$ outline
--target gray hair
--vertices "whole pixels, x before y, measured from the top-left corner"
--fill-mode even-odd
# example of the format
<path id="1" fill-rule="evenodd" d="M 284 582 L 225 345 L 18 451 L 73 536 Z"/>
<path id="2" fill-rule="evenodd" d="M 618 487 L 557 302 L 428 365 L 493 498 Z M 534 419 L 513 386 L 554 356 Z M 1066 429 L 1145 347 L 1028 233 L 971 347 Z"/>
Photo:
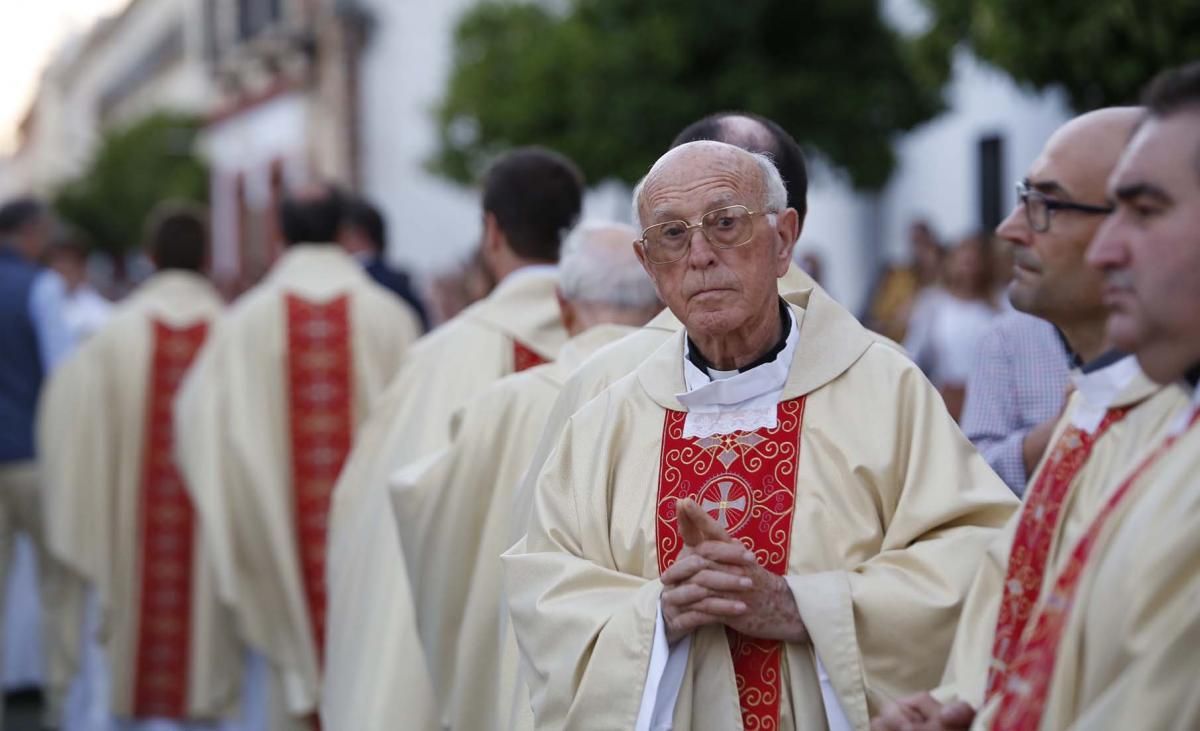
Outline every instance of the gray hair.
<path id="1" fill-rule="evenodd" d="M 658 295 L 651 280 L 637 259 L 632 245 L 639 232 L 626 224 L 590 221 L 577 225 L 564 240 L 559 261 L 559 286 L 563 296 L 570 301 L 605 305 L 623 309 L 639 309 L 653 307 L 659 304 Z M 601 234 L 610 234 L 608 242 L 601 238 Z"/>
<path id="2" fill-rule="evenodd" d="M 787 208 L 787 191 L 781 174 L 770 156 L 766 153 L 752 152 L 736 146 L 721 142 L 706 140 L 702 140 L 684 144 L 671 149 L 656 161 L 647 173 L 635 186 L 632 198 L 633 218 L 640 232 L 645 226 L 641 220 L 640 201 L 646 181 L 668 161 L 680 151 L 686 151 L 696 146 L 717 146 L 717 149 L 726 148 L 751 157 L 759 168 L 762 185 L 763 197 L 759 203 L 761 210 L 770 213 L 779 213 Z"/>

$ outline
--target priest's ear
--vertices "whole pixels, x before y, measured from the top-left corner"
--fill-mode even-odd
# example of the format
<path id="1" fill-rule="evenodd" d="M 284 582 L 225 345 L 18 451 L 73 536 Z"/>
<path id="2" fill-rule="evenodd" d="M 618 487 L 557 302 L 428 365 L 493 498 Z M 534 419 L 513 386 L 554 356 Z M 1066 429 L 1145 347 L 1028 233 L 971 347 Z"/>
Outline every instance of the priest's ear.
<path id="1" fill-rule="evenodd" d="M 574 333 L 579 317 L 575 307 L 563 294 L 560 288 L 556 288 L 555 293 L 561 319 L 564 329 L 569 333 Z"/>
<path id="2" fill-rule="evenodd" d="M 494 213 L 485 210 L 483 214 L 483 228 L 481 244 L 481 251 L 485 264 L 494 272 L 500 259 L 508 248 L 507 238 Z"/>

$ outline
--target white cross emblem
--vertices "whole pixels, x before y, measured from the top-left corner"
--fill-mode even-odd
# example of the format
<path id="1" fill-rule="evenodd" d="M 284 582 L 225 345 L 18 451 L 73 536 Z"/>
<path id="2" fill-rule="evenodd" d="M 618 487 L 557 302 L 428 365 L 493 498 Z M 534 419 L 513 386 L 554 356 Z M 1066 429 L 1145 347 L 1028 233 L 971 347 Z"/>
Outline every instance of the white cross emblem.
<path id="1" fill-rule="evenodd" d="M 717 512 L 716 519 L 719 526 L 723 529 L 728 529 L 727 510 L 732 509 L 738 511 L 746 511 L 746 500 L 745 496 L 730 501 L 729 496 L 734 483 L 727 480 L 719 481 L 717 486 L 720 493 L 720 501 L 704 500 L 701 507 L 708 513 Z"/>

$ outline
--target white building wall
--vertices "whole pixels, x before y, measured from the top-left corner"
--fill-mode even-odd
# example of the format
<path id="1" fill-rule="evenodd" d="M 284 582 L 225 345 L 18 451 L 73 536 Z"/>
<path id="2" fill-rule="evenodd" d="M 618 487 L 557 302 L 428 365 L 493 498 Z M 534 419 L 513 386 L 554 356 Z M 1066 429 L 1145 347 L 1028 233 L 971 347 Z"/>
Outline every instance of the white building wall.
<path id="1" fill-rule="evenodd" d="M 873 243 L 876 239 L 877 210 L 874 196 L 856 194 L 843 173 L 832 169 L 820 159 L 812 156 L 808 159 L 810 182 L 807 200 L 808 212 L 796 250 L 798 256 L 810 252 L 818 255 L 822 262 L 823 285 L 833 297 L 854 309 L 874 271 L 875 263 Z"/>
<path id="2" fill-rule="evenodd" d="M 983 136 L 998 135 L 1003 139 L 1003 210 L 1007 211 L 1015 202 L 1014 182 L 1022 177 L 1052 132 L 1073 115 L 1060 92 L 1035 94 L 1016 85 L 1008 76 L 961 51 L 955 57 L 953 78 L 945 94 L 950 111 L 902 138 L 896 146 L 898 167 L 882 194 L 882 251 L 892 260 L 906 260 L 908 255 L 907 227 L 917 217 L 927 218 L 941 237 L 950 242 L 978 230 L 980 224 L 979 199 L 978 143 Z"/>
<path id="3" fill-rule="evenodd" d="M 209 162 L 211 173 L 210 181 L 213 237 L 212 254 L 213 273 L 219 278 L 228 279 L 238 275 L 241 265 L 240 254 L 241 238 L 240 203 L 237 196 L 237 180 L 241 177 L 246 208 L 249 213 L 260 214 L 270 206 L 272 164 L 282 163 L 285 183 L 292 184 L 305 181 L 309 128 L 305 96 L 299 92 L 290 92 L 208 126 L 199 137 L 200 154 Z"/>
<path id="4" fill-rule="evenodd" d="M 363 191 L 383 209 L 389 223 L 389 258 L 422 274 L 445 269 L 466 257 L 477 244 L 482 230 L 477 188 L 457 185 L 426 171 L 425 164 L 437 148 L 438 136 L 434 112 L 447 84 L 453 58 L 453 31 L 461 14 L 478 0 L 440 0 L 436 4 L 419 0 L 362 0 L 377 22 L 363 58 L 361 67 L 362 143 Z M 584 200 L 583 218 L 631 221 L 628 186 L 609 181 L 596 184 Z"/>
<path id="5" fill-rule="evenodd" d="M 361 167 L 364 192 L 382 208 L 390 225 L 389 259 L 425 272 L 447 267 L 473 249 L 482 231 L 476 193 L 428 173 L 423 166 L 437 147 L 437 132 L 433 111 L 450 73 L 453 28 L 461 12 L 476 0 L 362 0 L 376 22 L 361 63 Z"/>
<path id="6" fill-rule="evenodd" d="M 799 250 L 814 249 L 824 257 L 826 282 L 831 293 L 856 313 L 861 311 L 879 269 L 888 262 L 906 262 L 909 257 L 908 227 L 917 218 L 926 218 L 943 241 L 950 243 L 980 228 L 978 143 L 983 136 L 998 135 L 1003 139 L 1002 210 L 1007 211 L 1014 203 L 1013 183 L 1022 177 L 1051 133 L 1072 115 L 1062 94 L 1055 92 L 1036 94 L 1015 84 L 1008 76 L 962 51 L 954 59 L 953 75 L 946 91 L 947 112 L 899 139 L 895 146 L 897 166 L 887 185 L 878 194 L 864 194 L 853 189 L 842 175 L 832 174 L 815 162 L 809 197 L 809 217 Z"/>

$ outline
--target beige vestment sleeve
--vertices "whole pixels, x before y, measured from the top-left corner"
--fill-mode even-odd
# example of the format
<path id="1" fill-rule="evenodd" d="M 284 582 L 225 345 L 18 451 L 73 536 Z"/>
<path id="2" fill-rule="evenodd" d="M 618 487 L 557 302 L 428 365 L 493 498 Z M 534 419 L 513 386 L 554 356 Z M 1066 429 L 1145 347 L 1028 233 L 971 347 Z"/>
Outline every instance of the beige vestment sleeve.
<path id="1" fill-rule="evenodd" d="M 883 502 L 878 506 L 883 534 L 878 552 L 852 569 L 787 577 L 816 652 L 824 664 L 854 725 L 860 729 L 889 700 L 937 683 L 951 644 L 964 596 L 983 555 L 997 531 L 1011 515 L 1016 502 L 966 440 L 945 409 L 941 397 L 915 368 L 901 374 L 895 410 L 889 414 L 896 437 L 889 444 L 891 472 L 870 476 Z M 792 666 L 802 661 L 803 646 L 787 645 Z"/>
<path id="2" fill-rule="evenodd" d="M 528 537 L 509 553 L 521 553 L 523 561 L 507 561 L 505 583 L 511 597 L 522 584 L 543 587 L 535 602 L 517 600 L 510 602 L 514 624 L 541 628 L 538 632 L 517 632 L 523 659 L 534 658 L 534 665 L 528 668 L 538 729 L 573 728 L 633 728 L 638 712 L 654 633 L 661 582 L 621 572 L 611 563 L 596 558 L 608 554 L 607 519 L 580 520 L 575 500 L 575 475 L 603 475 L 610 458 L 605 448 L 572 438 L 573 423 L 569 421 L 557 449 L 550 454 L 538 485 L 534 516 Z M 616 674 L 627 684 L 621 693 L 607 692 Z"/>
<path id="3" fill-rule="evenodd" d="M 105 587 L 111 547 L 109 511 L 115 503 L 115 458 L 110 429 L 93 427 L 106 422 L 104 398 L 106 385 L 94 366 L 94 358 L 103 357 L 99 343 L 91 340 L 58 367 L 51 377 L 41 397 L 37 427 L 38 445 L 43 474 L 43 511 L 45 516 L 47 545 L 53 556 L 91 583 Z"/>
<path id="4" fill-rule="evenodd" d="M 47 557 L 60 565 L 43 579 L 42 601 L 53 605 L 43 607 L 42 618 L 52 626 L 43 630 L 51 699 L 63 696 L 79 669 L 87 585 L 95 586 L 103 612 L 111 609 L 109 570 L 112 549 L 111 532 L 116 470 L 110 430 L 93 428 L 105 418 L 105 383 L 91 367 L 101 348 L 89 341 L 55 369 L 41 395 L 36 426 L 36 436 L 42 480 L 42 511 Z"/>

